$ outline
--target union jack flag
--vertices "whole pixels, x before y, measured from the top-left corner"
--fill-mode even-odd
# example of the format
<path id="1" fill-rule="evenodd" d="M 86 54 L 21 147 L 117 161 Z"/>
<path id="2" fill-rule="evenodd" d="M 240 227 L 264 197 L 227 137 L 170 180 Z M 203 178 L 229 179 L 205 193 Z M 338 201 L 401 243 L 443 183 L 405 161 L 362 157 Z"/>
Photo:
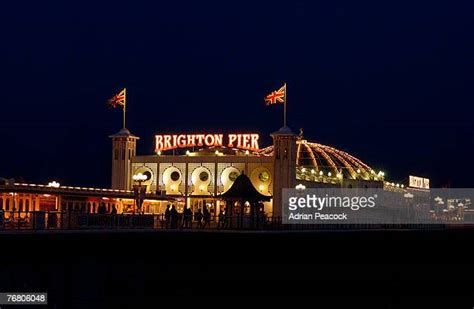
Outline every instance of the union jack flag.
<path id="1" fill-rule="evenodd" d="M 110 107 L 115 108 L 118 106 L 124 106 L 125 108 L 126 100 L 126 88 L 125 88 L 119 92 L 119 93 L 115 95 L 110 99 L 107 102 Z"/>
<path id="2" fill-rule="evenodd" d="M 279 90 L 271 92 L 270 94 L 265 97 L 265 101 L 266 105 L 271 105 L 279 103 L 285 103 L 286 97 L 286 84 L 284 84 Z"/>

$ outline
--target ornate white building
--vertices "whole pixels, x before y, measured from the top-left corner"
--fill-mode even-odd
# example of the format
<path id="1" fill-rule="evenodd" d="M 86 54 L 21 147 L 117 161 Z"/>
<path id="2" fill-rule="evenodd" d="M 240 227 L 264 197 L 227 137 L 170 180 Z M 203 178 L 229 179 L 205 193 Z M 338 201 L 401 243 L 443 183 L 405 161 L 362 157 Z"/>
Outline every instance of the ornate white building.
<path id="1" fill-rule="evenodd" d="M 309 188 L 314 187 L 383 188 L 385 184 L 383 173 L 377 172 L 357 158 L 345 152 L 332 147 L 306 141 L 301 135 L 297 135 L 287 126 L 271 134 L 274 145 L 261 149 L 244 150 L 220 145 L 216 146 L 211 137 L 211 146 L 193 147 L 180 154 L 170 150 L 164 151 L 157 150 L 154 155 L 136 155 L 136 147 L 138 138 L 125 129 L 111 136 L 113 146 L 112 153 L 112 188 L 129 190 L 138 185 L 146 187 L 146 191 L 168 196 L 178 197 L 178 210 L 190 206 L 194 211 L 198 207 L 208 206 L 213 214 L 217 214 L 221 208 L 223 201 L 218 197 L 229 188 L 239 174 L 244 173 L 250 178 L 255 188 L 261 193 L 272 197 L 271 201 L 265 203 L 265 212 L 277 216 L 281 215 L 281 197 L 283 188 L 293 188 L 300 183 Z M 156 202 L 145 207 L 148 212 L 162 213 L 167 202 Z M 167 137 L 169 145 L 181 143 L 185 147 L 185 135 L 175 137 Z M 133 182 L 133 175 L 143 174 L 147 178 L 139 183 Z M 165 139 L 160 137 L 160 147 Z"/>

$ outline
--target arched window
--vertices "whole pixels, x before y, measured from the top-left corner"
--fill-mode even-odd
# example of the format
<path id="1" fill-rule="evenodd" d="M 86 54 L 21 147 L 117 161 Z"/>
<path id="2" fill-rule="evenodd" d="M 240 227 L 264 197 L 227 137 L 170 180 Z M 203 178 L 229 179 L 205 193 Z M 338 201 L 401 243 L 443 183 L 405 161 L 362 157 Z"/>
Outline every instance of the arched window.
<path id="1" fill-rule="evenodd" d="M 29 212 L 30 205 L 29 200 L 28 198 L 25 202 L 25 208 L 26 212 Z"/>
<path id="2" fill-rule="evenodd" d="M 23 199 L 20 199 L 19 204 L 19 210 L 20 212 L 23 211 Z"/>
<path id="3" fill-rule="evenodd" d="M 9 211 L 10 209 L 10 199 L 8 198 L 6 198 L 5 205 L 5 210 Z"/>

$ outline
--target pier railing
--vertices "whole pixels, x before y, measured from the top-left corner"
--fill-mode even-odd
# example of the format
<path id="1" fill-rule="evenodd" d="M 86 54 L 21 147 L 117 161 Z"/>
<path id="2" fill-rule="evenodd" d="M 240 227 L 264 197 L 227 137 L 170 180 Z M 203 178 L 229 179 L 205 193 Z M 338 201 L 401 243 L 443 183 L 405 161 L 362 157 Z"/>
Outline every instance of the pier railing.
<path id="1" fill-rule="evenodd" d="M 135 229 L 164 230 L 276 230 L 284 231 L 307 230 L 389 229 L 435 229 L 444 228 L 445 224 L 416 224 L 408 225 L 356 224 L 292 225 L 282 224 L 282 218 L 257 214 L 259 215 L 211 216 L 199 218 L 195 216 L 185 216 L 181 214 L 173 216 L 166 216 L 162 214 L 92 214 L 75 211 L 62 212 L 52 211 L 7 211 L 0 214 L 0 231 L 5 230 L 102 230 Z"/>

